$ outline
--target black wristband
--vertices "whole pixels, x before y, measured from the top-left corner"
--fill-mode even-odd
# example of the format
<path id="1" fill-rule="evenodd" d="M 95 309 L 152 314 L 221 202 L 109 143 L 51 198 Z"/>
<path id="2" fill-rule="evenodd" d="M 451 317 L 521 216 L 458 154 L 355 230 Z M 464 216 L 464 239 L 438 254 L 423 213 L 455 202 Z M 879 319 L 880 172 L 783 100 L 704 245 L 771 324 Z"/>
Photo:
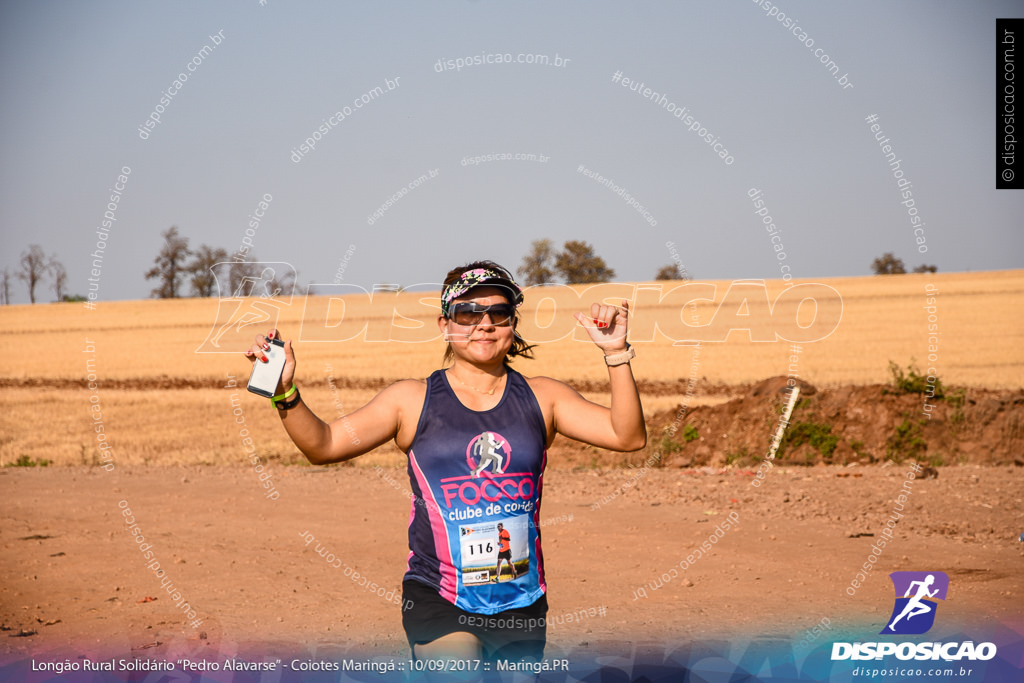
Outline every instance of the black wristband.
<path id="1" fill-rule="evenodd" d="M 293 397 L 286 401 L 281 400 L 274 402 L 274 406 L 281 411 L 287 411 L 297 406 L 301 399 L 301 397 L 297 386 Z"/>

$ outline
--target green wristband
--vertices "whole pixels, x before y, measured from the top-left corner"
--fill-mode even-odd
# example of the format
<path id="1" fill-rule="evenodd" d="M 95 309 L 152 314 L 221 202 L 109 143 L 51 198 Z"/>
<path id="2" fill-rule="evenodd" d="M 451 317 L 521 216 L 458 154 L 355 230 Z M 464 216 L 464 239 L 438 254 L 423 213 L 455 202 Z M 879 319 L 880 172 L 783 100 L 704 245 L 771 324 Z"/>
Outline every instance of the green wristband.
<path id="1" fill-rule="evenodd" d="M 298 387 L 293 383 L 291 387 L 288 391 L 283 394 L 275 396 L 270 399 L 272 403 L 276 406 L 277 402 L 286 400 L 296 392 Z"/>

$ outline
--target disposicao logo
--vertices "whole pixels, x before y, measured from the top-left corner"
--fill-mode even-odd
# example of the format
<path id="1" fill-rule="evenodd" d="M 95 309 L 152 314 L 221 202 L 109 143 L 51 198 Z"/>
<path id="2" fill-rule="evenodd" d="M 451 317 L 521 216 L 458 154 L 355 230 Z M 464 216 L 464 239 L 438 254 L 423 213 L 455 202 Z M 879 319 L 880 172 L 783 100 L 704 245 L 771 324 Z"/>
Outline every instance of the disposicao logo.
<path id="1" fill-rule="evenodd" d="M 927 633 L 934 624 L 939 600 L 945 600 L 949 586 L 948 574 L 937 571 L 903 571 L 889 574 L 895 589 L 894 607 L 885 627 L 880 633 L 884 635 L 917 635 Z M 975 643 L 971 641 L 959 642 L 833 642 L 831 657 L 832 661 L 845 660 L 880 660 L 893 655 L 900 660 L 986 661 L 992 659 L 997 653 L 997 647 L 991 642 Z"/>
<path id="2" fill-rule="evenodd" d="M 929 572 L 902 571 L 889 574 L 895 589 L 895 604 L 887 625 L 879 634 L 917 635 L 925 633 L 931 629 L 934 623 L 939 600 L 945 600 L 948 592 L 949 580 L 947 573 L 937 571 Z"/>

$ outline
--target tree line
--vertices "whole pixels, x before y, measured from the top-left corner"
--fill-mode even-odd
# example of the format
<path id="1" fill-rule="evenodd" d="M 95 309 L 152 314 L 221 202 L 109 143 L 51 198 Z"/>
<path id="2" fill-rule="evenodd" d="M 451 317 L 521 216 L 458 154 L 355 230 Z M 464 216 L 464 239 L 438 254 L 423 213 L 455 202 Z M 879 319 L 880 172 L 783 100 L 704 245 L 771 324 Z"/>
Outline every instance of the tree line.
<path id="1" fill-rule="evenodd" d="M 152 298 L 179 298 L 183 296 L 210 297 L 217 294 L 218 281 L 228 287 L 228 292 L 218 292 L 222 296 L 233 296 L 246 281 L 260 280 L 263 270 L 262 265 L 251 251 L 244 260 L 239 253 L 232 258 L 225 249 L 204 244 L 195 249 L 189 248 L 189 238 L 182 236 L 175 225 L 160 233 L 164 240 L 153 266 L 144 274 L 146 280 L 156 280 L 157 285 L 151 292 Z M 578 284 L 609 282 L 615 278 L 615 272 L 587 241 L 567 240 L 557 252 L 553 241 L 545 238 L 533 241 L 517 272 L 527 286 L 557 283 Z M 47 257 L 41 246 L 33 244 L 21 256 L 18 268 L 12 275 L 26 284 L 31 304 L 36 303 L 36 289 L 49 277 L 57 301 L 82 301 L 85 297 L 67 294 L 67 271 L 55 255 Z M 904 262 L 890 251 L 873 260 L 871 268 L 876 276 L 907 273 Z M 675 262 L 660 267 L 655 274 L 654 280 L 687 280 L 691 277 Z M 268 282 L 270 290 L 291 291 L 295 285 L 296 273 L 291 272 L 276 276 Z M 10 303 L 12 273 L 5 267 L 0 275 L 0 304 L 6 305 Z M 923 264 L 912 269 L 914 273 L 937 273 L 937 266 Z"/>
<path id="2" fill-rule="evenodd" d="M 556 251 L 551 239 L 539 239 L 532 242 L 530 250 L 524 258 L 517 272 L 528 286 L 554 283 L 558 277 L 567 284 L 580 284 L 610 282 L 615 276 L 615 271 L 606 264 L 603 258 L 597 255 L 592 245 L 584 241 L 570 240 L 565 242 L 561 251 Z M 655 276 L 655 280 L 683 280 L 687 278 L 677 262 L 660 267 Z"/>
<path id="3" fill-rule="evenodd" d="M 183 286 L 189 286 L 191 297 L 212 297 L 216 292 L 218 281 L 227 284 L 227 292 L 221 292 L 220 296 L 231 296 L 238 292 L 245 282 L 261 279 L 263 268 L 254 254 L 250 252 L 246 260 L 237 254 L 231 259 L 225 249 L 204 244 L 194 250 L 189 248 L 189 238 L 180 235 L 175 225 L 160 233 L 164 238 L 164 242 L 154 262 L 154 266 L 144 274 L 147 280 L 156 280 L 158 284 L 151 292 L 151 298 L 180 298 Z M 290 272 L 282 275 L 276 275 L 267 283 L 271 291 L 291 291 L 295 284 L 295 272 Z"/>
<path id="4" fill-rule="evenodd" d="M 37 244 L 32 244 L 29 249 L 21 254 L 17 270 L 13 273 L 13 277 L 24 282 L 28 290 L 30 303 L 36 303 L 36 290 L 44 281 L 48 277 L 52 278 L 51 286 L 55 294 L 57 302 L 69 300 L 67 293 L 67 285 L 68 277 L 66 269 L 54 254 L 47 257 L 42 247 Z M 9 268 L 5 267 L 0 275 L 0 304 L 6 305 L 10 304 L 12 274 Z"/>
<path id="5" fill-rule="evenodd" d="M 887 252 L 881 256 L 875 259 L 872 264 L 872 269 L 875 275 L 905 274 L 907 272 L 903 260 L 897 257 L 891 252 Z M 921 264 L 913 269 L 912 273 L 934 273 L 938 271 L 935 265 Z"/>

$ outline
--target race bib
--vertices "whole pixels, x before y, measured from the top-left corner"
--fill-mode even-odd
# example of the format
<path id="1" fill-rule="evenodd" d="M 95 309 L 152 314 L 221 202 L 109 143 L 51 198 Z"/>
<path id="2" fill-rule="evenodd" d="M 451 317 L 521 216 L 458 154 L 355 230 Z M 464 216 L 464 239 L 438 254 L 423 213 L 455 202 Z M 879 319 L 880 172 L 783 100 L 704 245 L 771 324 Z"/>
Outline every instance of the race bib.
<path id="1" fill-rule="evenodd" d="M 529 536 L 529 515 L 519 516 L 492 521 L 460 525 L 460 570 L 463 585 L 469 586 L 508 582 L 526 576 L 530 569 Z"/>

